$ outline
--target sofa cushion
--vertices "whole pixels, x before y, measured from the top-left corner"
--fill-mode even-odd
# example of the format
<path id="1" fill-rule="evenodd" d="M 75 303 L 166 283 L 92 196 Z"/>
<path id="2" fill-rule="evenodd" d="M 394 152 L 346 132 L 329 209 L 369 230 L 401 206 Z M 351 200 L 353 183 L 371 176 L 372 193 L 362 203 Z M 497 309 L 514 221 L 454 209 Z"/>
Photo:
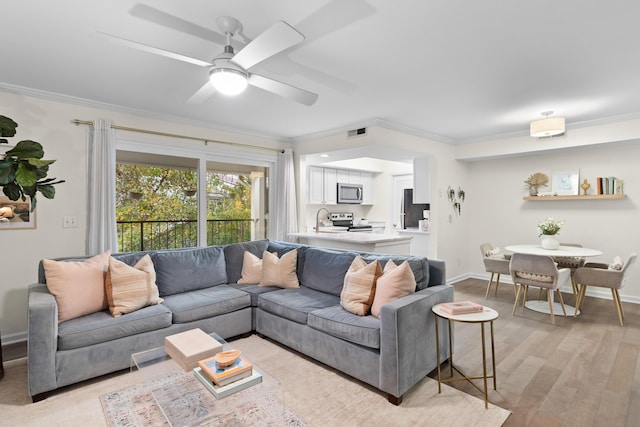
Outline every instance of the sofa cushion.
<path id="1" fill-rule="evenodd" d="M 146 307 L 131 313 L 115 318 L 106 310 L 87 315 L 60 323 L 58 330 L 58 350 L 68 350 L 84 347 L 146 332 L 165 328 L 171 326 L 172 313 L 168 308 L 161 304 Z"/>
<path id="2" fill-rule="evenodd" d="M 298 278 L 302 277 L 306 256 L 306 251 L 309 246 L 296 243 L 277 241 L 269 241 L 268 252 L 280 254 L 278 255 L 281 256 L 295 249 L 297 250 L 297 260 L 296 271 Z"/>
<path id="3" fill-rule="evenodd" d="M 364 316 L 368 314 L 375 294 L 375 287 L 377 278 L 382 275 L 382 269 L 379 262 L 375 260 L 368 264 L 361 258 L 358 255 L 353 261 L 345 276 L 343 289 L 340 298 L 340 303 L 343 308 L 349 312 L 360 316 Z"/>
<path id="4" fill-rule="evenodd" d="M 428 287 L 430 278 L 430 274 L 428 260 L 422 257 L 410 256 L 386 255 L 368 253 L 361 255 L 365 261 L 370 262 L 376 259 L 382 264 L 383 268 L 390 259 L 397 265 L 401 265 L 405 261 L 407 261 L 413 273 L 416 283 L 416 290 L 424 289 Z"/>
<path id="5" fill-rule="evenodd" d="M 299 288 L 283 289 L 259 295 L 258 302 L 258 307 L 263 310 L 292 321 L 303 324 L 307 324 L 307 319 L 308 313 L 315 310 L 332 306 L 339 305 L 339 297 L 329 294 L 304 287 Z"/>
<path id="6" fill-rule="evenodd" d="M 255 255 L 248 251 L 244 251 L 241 276 L 237 281 L 238 284 L 259 284 L 262 278 L 262 268 L 263 262 L 261 257 Z"/>
<path id="7" fill-rule="evenodd" d="M 310 247 L 306 250 L 305 265 L 300 281 L 306 287 L 338 296 L 340 295 L 343 287 L 345 275 L 356 255 L 355 253 L 323 248 Z"/>
<path id="8" fill-rule="evenodd" d="M 373 316 L 360 316 L 350 313 L 339 306 L 334 306 L 313 311 L 308 314 L 308 325 L 313 328 L 338 338 L 360 345 L 376 349 L 380 349 L 380 320 Z"/>
<path id="9" fill-rule="evenodd" d="M 261 294 L 282 289 L 282 288 L 274 286 L 266 287 L 262 287 L 254 285 L 250 285 L 236 284 L 234 287 L 250 295 L 251 301 L 251 307 L 258 307 L 258 299 Z"/>
<path id="10" fill-rule="evenodd" d="M 106 276 L 105 283 L 105 289 L 111 314 L 116 317 L 129 313 L 149 305 L 159 304 L 163 301 L 159 296 L 158 289 L 156 285 L 156 277 L 153 263 L 149 255 L 144 255 L 134 266 L 130 266 L 123 262 L 111 257 L 109 261 L 109 269 Z"/>
<path id="11" fill-rule="evenodd" d="M 283 288 L 295 288 L 299 287 L 299 281 L 296 273 L 297 255 L 297 250 L 293 250 L 285 254 L 280 258 L 275 254 L 264 251 L 262 261 L 262 277 L 259 286 L 264 287 L 275 286 Z"/>
<path id="12" fill-rule="evenodd" d="M 240 290 L 228 285 L 220 285 L 214 287 L 181 293 L 165 297 L 164 305 L 168 307 L 173 314 L 173 323 L 186 323 L 201 319 L 209 318 L 239 310 L 245 308 L 250 307 L 251 302 L 248 294 Z"/>
<path id="13" fill-rule="evenodd" d="M 248 252 L 262 259 L 262 252 L 267 249 L 269 242 L 268 240 L 258 240 L 256 241 L 244 242 L 231 244 L 224 246 L 224 251 L 227 277 L 228 283 L 235 283 L 240 279 L 243 266 L 244 253 Z"/>
<path id="14" fill-rule="evenodd" d="M 223 247 L 212 246 L 203 248 L 174 250 L 165 250 L 152 253 L 152 258 L 155 267 L 159 292 L 161 297 L 210 287 L 227 283 L 226 265 Z"/>
<path id="15" fill-rule="evenodd" d="M 56 261 L 46 259 L 42 261 L 45 271 L 47 286 L 50 293 L 54 295 L 58 308 L 58 323 L 106 309 L 108 305 L 105 290 L 105 278 L 109 264 L 110 251 L 101 254 L 82 261 Z"/>
<path id="16" fill-rule="evenodd" d="M 382 276 L 378 278 L 375 295 L 371 309 L 372 316 L 379 317 L 382 305 L 395 300 L 414 293 L 416 289 L 416 283 L 408 261 L 405 261 L 398 266 L 390 259 L 385 265 Z"/>

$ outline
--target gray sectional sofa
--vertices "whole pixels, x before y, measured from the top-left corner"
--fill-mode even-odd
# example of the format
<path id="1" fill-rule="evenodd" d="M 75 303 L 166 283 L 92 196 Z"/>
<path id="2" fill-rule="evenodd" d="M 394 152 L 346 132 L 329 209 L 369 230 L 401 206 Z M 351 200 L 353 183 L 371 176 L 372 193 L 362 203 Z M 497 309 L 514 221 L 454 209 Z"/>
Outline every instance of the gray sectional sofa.
<path id="1" fill-rule="evenodd" d="M 156 273 L 156 282 L 163 302 L 115 318 L 106 310 L 58 323 L 55 297 L 48 291 L 42 261 L 39 267 L 39 283 L 29 286 L 28 311 L 28 388 L 33 401 L 41 400 L 52 390 L 129 367 L 131 353 L 163 345 L 165 336 L 194 328 L 217 333 L 225 339 L 256 332 L 341 371 L 386 393 L 390 402 L 400 404 L 403 394 L 436 367 L 435 319 L 430 307 L 441 302 L 453 300 L 453 287 L 445 284 L 445 262 L 422 258 L 351 252 L 266 240 L 224 246 L 118 254 L 112 256 L 132 266 L 146 253 L 150 254 Z M 417 281 L 416 293 L 383 305 L 379 319 L 372 316 L 358 316 L 345 311 L 340 305 L 340 294 L 347 269 L 357 254 L 368 261 L 393 259 L 397 263 L 408 260 Z M 282 255 L 297 248 L 297 273 L 301 287 L 290 289 L 235 284 L 241 276 L 244 250 L 261 257 L 264 250 Z M 441 334 L 441 359 L 448 359 L 447 334 Z M 87 259 L 80 257 L 61 259 L 65 261 Z"/>

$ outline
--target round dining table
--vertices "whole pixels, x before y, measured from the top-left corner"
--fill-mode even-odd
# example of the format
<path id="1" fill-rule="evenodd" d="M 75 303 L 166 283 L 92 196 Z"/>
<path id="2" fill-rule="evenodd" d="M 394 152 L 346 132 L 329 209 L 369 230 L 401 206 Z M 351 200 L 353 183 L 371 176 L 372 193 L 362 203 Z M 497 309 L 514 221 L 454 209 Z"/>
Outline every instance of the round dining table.
<path id="1" fill-rule="evenodd" d="M 559 248 L 554 250 L 542 248 L 541 244 L 522 244 L 518 245 L 510 245 L 505 247 L 505 250 L 510 252 L 537 255 L 544 255 L 554 257 L 590 257 L 602 255 L 602 252 L 596 249 L 572 246 L 559 246 Z M 550 314 L 549 305 L 547 301 L 537 300 L 530 300 L 525 303 L 525 307 L 538 312 Z M 575 307 L 565 304 L 565 308 L 567 316 L 573 316 L 575 313 Z M 560 304 L 552 300 L 553 306 L 554 314 L 562 313 L 562 308 Z M 552 299 L 554 294 L 552 293 Z"/>

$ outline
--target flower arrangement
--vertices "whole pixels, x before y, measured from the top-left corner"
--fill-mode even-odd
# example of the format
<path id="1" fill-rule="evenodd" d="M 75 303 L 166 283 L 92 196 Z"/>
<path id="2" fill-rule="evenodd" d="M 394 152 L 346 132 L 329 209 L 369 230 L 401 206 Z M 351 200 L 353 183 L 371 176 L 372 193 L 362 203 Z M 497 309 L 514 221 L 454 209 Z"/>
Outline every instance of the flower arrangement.
<path id="1" fill-rule="evenodd" d="M 540 234 L 538 236 L 547 235 L 554 235 L 558 234 L 560 230 L 564 225 L 564 221 L 560 220 L 555 220 L 549 216 L 542 222 L 537 225 L 538 230 Z"/>

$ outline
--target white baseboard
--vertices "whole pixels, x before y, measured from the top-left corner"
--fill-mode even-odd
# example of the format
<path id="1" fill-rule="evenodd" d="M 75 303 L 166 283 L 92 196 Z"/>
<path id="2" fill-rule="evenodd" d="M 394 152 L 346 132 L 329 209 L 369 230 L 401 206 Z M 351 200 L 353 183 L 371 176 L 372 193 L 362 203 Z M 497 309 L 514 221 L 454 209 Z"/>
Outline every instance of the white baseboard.
<path id="1" fill-rule="evenodd" d="M 16 333 L 10 334 L 2 334 L 2 344 L 5 346 L 9 344 L 13 344 L 27 341 L 27 332 L 25 331 L 23 332 Z"/>

